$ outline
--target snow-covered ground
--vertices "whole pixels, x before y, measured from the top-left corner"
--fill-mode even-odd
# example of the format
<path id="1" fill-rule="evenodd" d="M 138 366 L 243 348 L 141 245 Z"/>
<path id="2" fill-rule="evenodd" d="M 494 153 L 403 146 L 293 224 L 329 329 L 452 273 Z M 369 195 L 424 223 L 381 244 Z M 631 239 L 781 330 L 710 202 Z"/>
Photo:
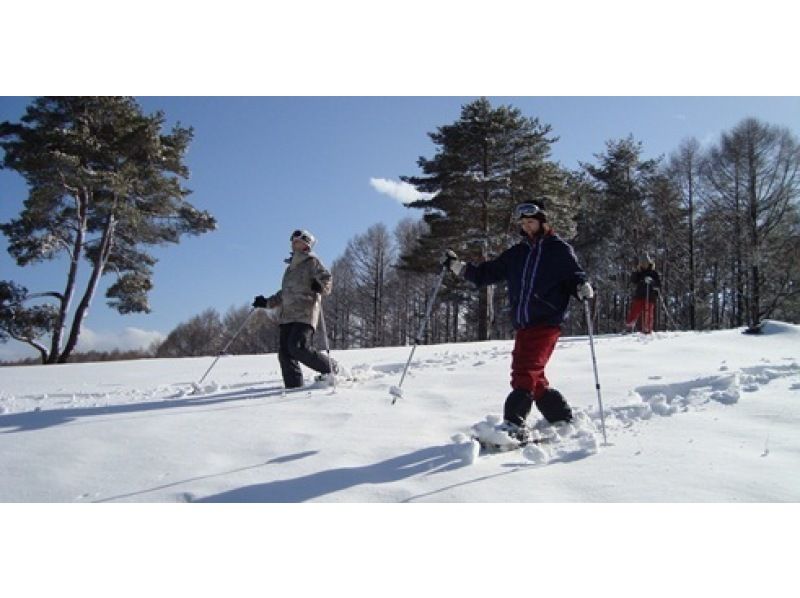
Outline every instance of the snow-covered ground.
<path id="1" fill-rule="evenodd" d="M 397 383 L 410 348 L 335 351 L 335 356 L 360 378 L 356 383 L 284 393 L 275 354 L 222 358 L 206 382 L 203 394 L 191 394 L 191 384 L 208 368 L 211 358 L 0 368 L 0 501 L 5 502 L 676 502 L 798 502 L 800 494 L 800 327 L 769 321 L 762 336 L 744 335 L 737 331 L 596 337 L 595 341 L 609 443 L 603 444 L 588 338 L 562 338 L 547 371 L 550 381 L 597 429 L 594 443 L 568 441 L 543 447 L 544 454 L 534 459 L 520 451 L 473 457 L 464 435 L 487 415 L 500 414 L 508 390 L 511 341 L 419 346 L 403 387 L 404 395 L 394 406 L 388 389 Z"/>

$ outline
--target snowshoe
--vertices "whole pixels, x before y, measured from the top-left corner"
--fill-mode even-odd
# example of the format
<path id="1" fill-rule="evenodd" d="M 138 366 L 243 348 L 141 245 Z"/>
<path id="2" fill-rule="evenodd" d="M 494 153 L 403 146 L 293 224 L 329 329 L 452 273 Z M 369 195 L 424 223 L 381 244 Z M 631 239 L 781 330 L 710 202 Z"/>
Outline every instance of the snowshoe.
<path id="1" fill-rule="evenodd" d="M 597 453 L 598 444 L 595 434 L 596 429 L 590 417 L 582 410 L 576 410 L 571 421 L 562 421 L 551 424 L 545 419 L 540 419 L 532 425 L 517 426 L 494 415 L 489 415 L 482 421 L 471 427 L 471 438 L 479 443 L 481 455 L 506 452 L 521 449 L 523 457 L 538 464 L 546 463 L 556 456 Z"/>
<path id="2" fill-rule="evenodd" d="M 526 425 L 519 426 L 507 421 L 501 421 L 495 416 L 488 416 L 485 420 L 476 424 L 472 428 L 472 438 L 480 443 L 482 449 L 487 452 L 504 452 L 522 448 L 532 443 L 544 442 L 547 437 L 538 430 Z"/>
<path id="3" fill-rule="evenodd" d="M 334 386 L 334 381 L 336 385 L 352 383 L 356 381 L 356 379 L 352 372 L 337 362 L 334 362 L 334 372 L 322 374 L 317 374 L 314 379 L 315 386 Z"/>

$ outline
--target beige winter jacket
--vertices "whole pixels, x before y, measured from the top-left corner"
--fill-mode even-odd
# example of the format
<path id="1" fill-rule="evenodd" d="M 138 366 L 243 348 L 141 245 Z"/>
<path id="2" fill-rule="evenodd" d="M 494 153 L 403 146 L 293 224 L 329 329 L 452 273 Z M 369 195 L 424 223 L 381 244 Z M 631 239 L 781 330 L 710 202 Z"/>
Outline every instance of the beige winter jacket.
<path id="1" fill-rule="evenodd" d="M 332 275 L 323 265 L 317 256 L 311 252 L 306 253 L 294 252 L 283 277 L 281 290 L 267 298 L 268 308 L 279 308 L 279 324 L 285 324 L 294 322 L 307 323 L 316 329 L 319 317 L 321 302 L 320 295 L 312 290 L 312 283 L 316 280 L 322 288 L 322 295 L 330 294 L 332 287 Z"/>

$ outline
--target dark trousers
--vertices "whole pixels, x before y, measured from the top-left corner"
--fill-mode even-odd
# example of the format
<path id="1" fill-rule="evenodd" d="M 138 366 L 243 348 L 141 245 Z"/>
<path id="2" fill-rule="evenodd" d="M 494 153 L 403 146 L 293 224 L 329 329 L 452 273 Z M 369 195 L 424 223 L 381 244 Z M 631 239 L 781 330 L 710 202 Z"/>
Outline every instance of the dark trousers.
<path id="1" fill-rule="evenodd" d="M 300 363 L 310 368 L 324 374 L 330 373 L 332 369 L 329 359 L 315 348 L 313 343 L 314 335 L 314 328 L 306 323 L 296 323 L 280 324 L 280 340 L 278 356 L 284 382 L 285 388 L 297 388 L 303 386 L 303 376 Z"/>

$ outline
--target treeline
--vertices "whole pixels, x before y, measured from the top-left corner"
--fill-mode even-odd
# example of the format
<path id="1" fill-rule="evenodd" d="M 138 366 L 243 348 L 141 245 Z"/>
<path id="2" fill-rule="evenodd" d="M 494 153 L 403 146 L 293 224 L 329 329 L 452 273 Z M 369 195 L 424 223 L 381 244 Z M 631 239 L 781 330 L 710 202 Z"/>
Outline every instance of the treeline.
<path id="1" fill-rule="evenodd" d="M 251 315 L 252 308 L 246 305 L 231 308 L 222 316 L 215 309 L 210 308 L 182 323 L 169 333 L 165 340 L 155 348 L 155 356 L 161 358 L 213 355 L 217 355 L 232 341 L 225 354 L 237 355 L 276 352 L 278 348 L 278 338 L 277 323 L 269 310 L 257 310 Z"/>
<path id="2" fill-rule="evenodd" d="M 142 349 L 125 350 L 115 349 L 108 351 L 99 351 L 95 350 L 84 352 L 73 352 L 69 358 L 69 363 L 99 362 L 114 361 L 123 361 L 139 359 L 146 359 L 155 357 L 156 345 L 150 347 Z M 0 361 L 0 366 L 35 365 L 42 365 L 41 359 L 37 357 L 31 357 L 12 360 Z"/>
<path id="3" fill-rule="evenodd" d="M 127 350 L 73 352 L 68 359 L 68 363 L 116 361 L 139 359 L 218 355 L 238 331 L 239 333 L 227 349 L 226 354 L 237 355 L 276 352 L 278 347 L 277 323 L 267 310 L 257 310 L 247 319 L 251 311 L 250 306 L 245 305 L 231 308 L 223 314 L 214 309 L 210 308 L 180 324 L 173 329 L 163 341 L 155 341 L 146 348 Z M 41 364 L 41 359 L 32 357 L 13 361 L 0 362 L 2 366 L 19 365 L 34 365 Z"/>
<path id="4" fill-rule="evenodd" d="M 509 220 L 515 203 L 541 200 L 555 231 L 572 243 L 598 294 L 592 306 L 598 332 L 620 331 L 630 303 L 630 274 L 643 255 L 651 256 L 663 278 L 656 323 L 658 329 L 704 330 L 755 325 L 768 318 L 797 322 L 800 317 L 800 145 L 791 131 L 748 117 L 707 147 L 689 138 L 669 155 L 647 160 L 642 143 L 631 136 L 607 142 L 604 150 L 572 172 L 551 161 L 551 148 L 557 141 L 550 127 L 510 106 L 493 107 L 483 98 L 463 107 L 460 119 L 429 134 L 438 149 L 432 158 L 419 158 L 422 175 L 402 179 L 428 195 L 408 206 L 425 211 L 421 222 L 404 221 L 392 235 L 380 224 L 351 240 L 344 255 L 333 263 L 334 292 L 325 304 L 334 348 L 397 345 L 412 342 L 445 249 L 452 248 L 469 261 L 493 259 L 518 239 L 518 226 Z M 423 343 L 511 338 L 505 284 L 477 291 L 449 274 L 439 295 Z M 584 333 L 586 328 L 581 305 L 573 302 L 565 333 Z"/>

